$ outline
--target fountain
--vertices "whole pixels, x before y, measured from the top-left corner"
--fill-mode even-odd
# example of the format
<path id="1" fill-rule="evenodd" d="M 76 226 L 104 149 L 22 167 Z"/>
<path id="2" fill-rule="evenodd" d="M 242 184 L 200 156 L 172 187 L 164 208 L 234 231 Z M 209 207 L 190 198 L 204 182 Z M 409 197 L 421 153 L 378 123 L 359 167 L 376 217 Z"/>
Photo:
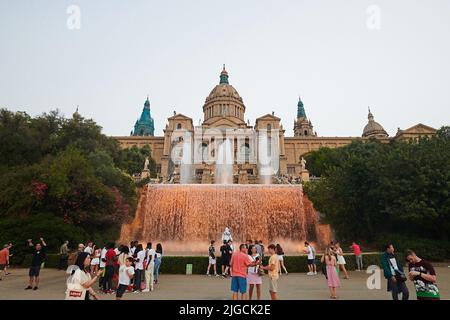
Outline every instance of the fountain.
<path id="1" fill-rule="evenodd" d="M 232 144 L 230 140 L 226 139 L 219 145 L 218 149 L 215 172 L 215 184 L 233 184 L 233 164 L 234 160 L 233 157 Z"/>
<path id="2" fill-rule="evenodd" d="M 318 216 L 311 203 L 303 194 L 301 185 L 210 185 L 193 184 L 189 185 L 148 185 L 143 188 L 135 218 L 131 223 L 122 226 L 121 237 L 122 244 L 134 239 L 140 240 L 144 243 L 148 241 L 160 241 L 164 243 L 167 251 L 181 253 L 204 252 L 210 239 L 219 240 L 225 227 L 229 227 L 232 231 L 234 240 L 238 242 L 253 239 L 263 240 L 265 243 L 277 241 L 284 244 L 286 253 L 299 253 L 303 247 L 303 240 L 316 241 L 319 246 L 330 240 L 323 235 L 324 231 L 319 229 Z"/>
<path id="3" fill-rule="evenodd" d="M 184 143 L 183 144 L 183 152 L 181 161 L 180 166 L 180 183 L 185 184 L 193 183 L 192 182 L 193 177 L 192 162 L 192 152 L 191 139 L 185 139 Z M 186 135 L 186 137 L 190 138 L 190 135 Z"/>

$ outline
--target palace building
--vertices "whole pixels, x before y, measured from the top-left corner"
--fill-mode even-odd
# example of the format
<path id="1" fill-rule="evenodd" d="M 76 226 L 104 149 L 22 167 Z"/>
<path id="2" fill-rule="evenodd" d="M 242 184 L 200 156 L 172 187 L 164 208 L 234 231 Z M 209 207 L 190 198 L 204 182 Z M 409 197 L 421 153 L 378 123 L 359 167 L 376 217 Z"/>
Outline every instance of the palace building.
<path id="1" fill-rule="evenodd" d="M 272 114 L 267 114 L 257 118 L 253 126 L 245 117 L 246 106 L 243 99 L 238 92 L 229 82 L 229 75 L 224 66 L 220 76 L 219 84 L 215 86 L 205 100 L 203 107 L 203 122 L 194 127 L 192 118 L 176 112 L 168 119 L 163 136 L 154 136 L 154 121 L 151 115 L 150 101 L 147 97 L 141 116 L 136 122 L 130 136 L 115 137 L 122 148 L 149 145 L 152 151 L 152 156 L 156 162 L 158 176 L 164 181 L 168 180 L 179 171 L 178 164 L 171 159 L 172 152 L 177 142 L 183 141 L 187 131 L 193 137 L 199 128 L 203 134 L 193 139 L 202 139 L 196 145 L 200 147 L 199 153 L 205 156 L 205 160 L 193 164 L 194 179 L 191 183 L 214 183 L 215 161 L 209 161 L 217 156 L 216 135 L 229 130 L 238 132 L 233 145 L 234 155 L 237 160 L 243 154 L 243 161 L 234 161 L 232 167 L 234 179 L 234 183 L 259 183 L 259 171 L 258 164 L 248 160 L 254 152 L 255 144 L 247 133 L 251 131 L 258 132 L 264 131 L 277 133 L 277 142 L 279 153 L 278 166 L 276 175 L 285 177 L 300 178 L 302 174 L 302 158 L 308 153 L 321 147 L 337 148 L 349 144 L 356 139 L 364 140 L 376 139 L 382 142 L 388 142 L 392 140 L 403 140 L 416 139 L 421 136 L 435 135 L 436 129 L 422 124 L 418 124 L 403 130 L 399 129 L 394 137 L 389 137 L 383 126 L 374 120 L 374 116 L 369 109 L 368 121 L 363 130 L 361 137 L 324 137 L 318 136 L 312 125 L 312 121 L 307 116 L 304 104 L 300 97 L 297 106 L 297 116 L 294 122 L 294 131 L 292 136 L 287 135 L 281 123 L 281 119 Z"/>

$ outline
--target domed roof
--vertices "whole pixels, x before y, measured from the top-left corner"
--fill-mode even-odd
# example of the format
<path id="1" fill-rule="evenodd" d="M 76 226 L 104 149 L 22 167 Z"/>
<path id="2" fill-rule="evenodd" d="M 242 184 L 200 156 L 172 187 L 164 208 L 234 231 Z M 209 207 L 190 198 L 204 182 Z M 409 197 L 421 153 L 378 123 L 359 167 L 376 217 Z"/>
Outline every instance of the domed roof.
<path id="1" fill-rule="evenodd" d="M 243 100 L 237 91 L 233 86 L 229 84 L 228 79 L 228 74 L 224 66 L 222 71 L 220 75 L 220 83 L 213 88 L 209 95 L 206 99 L 206 102 L 216 98 L 223 98 L 221 97 L 229 98 L 233 98 L 239 100 L 242 104 Z"/>
<path id="2" fill-rule="evenodd" d="M 380 124 L 374 120 L 374 115 L 370 112 L 370 108 L 369 110 L 368 118 L 369 122 L 364 128 L 362 136 L 365 137 L 371 137 L 375 136 L 380 137 L 388 137 L 388 134 Z"/>

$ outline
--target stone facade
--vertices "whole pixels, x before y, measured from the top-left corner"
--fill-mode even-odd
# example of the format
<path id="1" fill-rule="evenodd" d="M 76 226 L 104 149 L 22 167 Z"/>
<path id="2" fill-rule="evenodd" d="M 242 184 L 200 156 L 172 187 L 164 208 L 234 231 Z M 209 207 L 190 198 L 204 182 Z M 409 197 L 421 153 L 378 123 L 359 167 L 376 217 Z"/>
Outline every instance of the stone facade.
<path id="1" fill-rule="evenodd" d="M 258 165 L 246 160 L 254 155 L 254 144 L 250 136 L 246 135 L 246 130 L 257 132 L 264 131 L 277 133 L 279 148 L 279 168 L 278 175 L 296 178 L 301 178 L 302 174 L 301 158 L 307 154 L 322 147 L 337 148 L 349 144 L 356 139 L 366 140 L 373 138 L 385 143 L 391 140 L 403 140 L 416 139 L 421 136 L 435 135 L 436 129 L 422 124 L 418 124 L 405 130 L 399 129 L 397 133 L 393 138 L 389 138 L 387 133 L 380 124 L 374 121 L 374 117 L 369 109 L 368 122 L 364 129 L 361 137 L 319 137 L 313 129 L 312 123 L 307 117 L 303 103 L 300 98 L 297 107 L 297 118 L 294 123 L 294 137 L 286 137 L 280 118 L 276 117 L 274 113 L 265 115 L 257 119 L 253 127 L 245 119 L 245 112 L 246 108 L 243 100 L 233 86 L 229 84 L 228 73 L 224 67 L 220 75 L 220 83 L 214 88 L 206 99 L 203 107 L 204 121 L 195 128 L 191 118 L 175 112 L 173 116 L 169 117 L 164 132 L 164 136 L 135 135 L 119 137 L 115 137 L 122 148 L 128 148 L 134 145 L 141 147 L 148 144 L 152 151 L 152 157 L 156 160 L 158 176 L 164 180 L 168 179 L 179 171 L 178 165 L 172 161 L 171 155 L 174 151 L 177 144 L 182 142 L 187 136 L 191 135 L 200 147 L 200 152 L 205 158 L 216 157 L 216 149 L 215 138 L 230 129 L 241 129 L 234 139 L 234 154 L 236 159 L 243 155 L 245 159 L 240 162 L 236 161 L 233 165 L 234 183 L 259 183 L 258 174 Z M 214 183 L 213 173 L 215 169 L 215 163 L 207 160 L 193 164 L 194 183 Z M 201 128 L 202 135 L 195 134 Z"/>

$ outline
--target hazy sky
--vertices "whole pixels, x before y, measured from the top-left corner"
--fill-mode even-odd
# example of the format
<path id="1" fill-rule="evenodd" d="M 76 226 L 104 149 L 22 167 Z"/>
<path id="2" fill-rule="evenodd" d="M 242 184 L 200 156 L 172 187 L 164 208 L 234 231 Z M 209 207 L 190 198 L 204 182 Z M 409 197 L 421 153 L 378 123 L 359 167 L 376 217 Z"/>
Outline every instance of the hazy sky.
<path id="1" fill-rule="evenodd" d="M 246 117 L 253 125 L 256 118 L 272 111 L 282 119 L 287 136 L 291 136 L 299 93 L 304 101 L 307 114 L 320 136 L 360 136 L 367 121 L 367 107 L 371 106 L 376 121 L 380 122 L 392 137 L 398 128 L 406 128 L 420 122 L 437 128 L 450 122 L 450 0 L 392 0 L 303 0 L 281 1 L 252 0 L 132 1 L 104 0 L 0 0 L 0 106 L 36 115 L 57 108 L 69 117 L 79 104 L 81 114 L 97 121 L 108 135 L 128 135 L 141 112 L 145 99 L 149 93 L 157 135 L 161 135 L 167 119 L 175 110 L 193 118 L 195 125 L 202 116 L 202 107 L 206 97 L 218 81 L 223 62 L 227 65 L 231 83 L 241 95 L 247 108 Z M 67 26 L 69 5 L 78 5 L 81 11 L 81 29 L 70 30 Z M 380 21 L 371 9 L 367 10 L 371 4 L 380 8 Z"/>

